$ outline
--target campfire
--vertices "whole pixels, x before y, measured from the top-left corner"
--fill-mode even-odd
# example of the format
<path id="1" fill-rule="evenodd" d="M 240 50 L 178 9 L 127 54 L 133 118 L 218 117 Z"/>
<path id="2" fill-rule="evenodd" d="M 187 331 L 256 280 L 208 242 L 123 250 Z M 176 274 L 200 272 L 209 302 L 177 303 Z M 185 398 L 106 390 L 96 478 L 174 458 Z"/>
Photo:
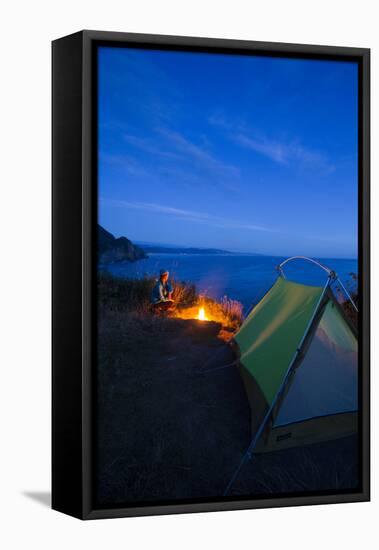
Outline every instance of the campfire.
<path id="1" fill-rule="evenodd" d="M 230 319 L 222 308 L 222 304 L 210 299 L 204 299 L 195 305 L 190 307 L 178 308 L 174 314 L 175 317 L 187 320 L 196 320 L 204 329 L 209 328 L 209 322 L 219 323 L 220 327 L 218 338 L 227 342 L 232 338 L 238 326 Z"/>
<path id="2" fill-rule="evenodd" d="M 213 315 L 210 309 L 205 307 L 205 303 L 201 303 L 191 307 L 177 309 L 174 316 L 184 319 L 190 319 L 204 322 L 209 321 L 214 321 L 219 322 L 220 320 L 217 315 Z"/>

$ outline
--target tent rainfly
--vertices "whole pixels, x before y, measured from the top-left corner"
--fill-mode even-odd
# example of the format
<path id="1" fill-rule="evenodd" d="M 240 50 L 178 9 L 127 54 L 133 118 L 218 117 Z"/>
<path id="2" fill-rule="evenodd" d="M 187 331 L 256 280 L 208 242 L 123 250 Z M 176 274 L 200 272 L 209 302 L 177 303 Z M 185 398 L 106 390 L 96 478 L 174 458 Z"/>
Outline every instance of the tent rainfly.
<path id="1" fill-rule="evenodd" d="M 333 271 L 309 258 L 301 258 L 315 263 L 327 272 L 328 276 L 324 287 L 308 286 L 286 280 L 283 265 L 299 256 L 286 260 L 278 268 L 280 274 L 276 282 L 250 313 L 233 339 L 238 355 L 238 367 L 244 383 L 251 409 L 252 439 L 247 454 L 266 452 L 339 438 L 356 433 L 358 419 L 358 377 L 357 334 L 335 297 L 330 286 L 335 280 L 339 280 Z M 355 305 L 347 294 L 356 310 Z"/>

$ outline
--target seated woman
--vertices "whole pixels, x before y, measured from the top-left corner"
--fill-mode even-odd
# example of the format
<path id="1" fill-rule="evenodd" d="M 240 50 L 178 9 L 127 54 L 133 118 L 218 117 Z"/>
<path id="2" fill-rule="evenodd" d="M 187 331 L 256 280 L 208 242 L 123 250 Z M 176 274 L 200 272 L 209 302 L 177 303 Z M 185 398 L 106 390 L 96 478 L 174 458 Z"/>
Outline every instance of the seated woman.
<path id="1" fill-rule="evenodd" d="M 151 297 L 152 306 L 155 311 L 171 311 L 175 309 L 175 303 L 172 297 L 173 289 L 171 284 L 169 281 L 169 271 L 161 269 L 160 272 L 160 276 L 156 284 L 153 289 Z"/>

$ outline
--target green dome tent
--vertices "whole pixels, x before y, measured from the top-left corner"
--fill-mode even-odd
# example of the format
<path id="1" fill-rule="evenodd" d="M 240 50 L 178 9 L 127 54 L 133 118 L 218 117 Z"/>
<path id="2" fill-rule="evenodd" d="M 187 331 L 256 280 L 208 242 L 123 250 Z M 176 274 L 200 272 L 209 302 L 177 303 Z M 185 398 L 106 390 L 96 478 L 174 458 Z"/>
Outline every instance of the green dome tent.
<path id="1" fill-rule="evenodd" d="M 312 259 L 301 257 L 293 257 L 284 262 L 278 267 L 280 275 L 275 283 L 250 313 L 234 338 L 233 343 L 238 355 L 238 367 L 245 386 L 251 410 L 252 440 L 243 461 L 255 453 L 267 452 L 339 438 L 356 433 L 358 418 L 358 372 L 357 335 L 329 286 L 338 278 L 335 273 Z M 286 279 L 283 268 L 286 263 L 297 258 L 309 260 L 325 270 L 328 276 L 324 287 L 309 286 L 292 282 Z M 230 487 L 241 466 L 242 462 L 228 486 Z M 352 303 L 356 307 L 342 283 L 339 281 Z"/>

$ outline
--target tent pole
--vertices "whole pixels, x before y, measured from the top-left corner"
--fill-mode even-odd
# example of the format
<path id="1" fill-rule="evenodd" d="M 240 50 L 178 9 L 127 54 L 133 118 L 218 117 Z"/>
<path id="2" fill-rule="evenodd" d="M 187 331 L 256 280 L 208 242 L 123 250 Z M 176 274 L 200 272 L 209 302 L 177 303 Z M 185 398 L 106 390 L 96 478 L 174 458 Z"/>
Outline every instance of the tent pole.
<path id="1" fill-rule="evenodd" d="M 307 261 L 316 265 L 326 272 L 327 272 L 329 276 L 333 275 L 335 273 L 327 267 L 322 264 L 318 261 L 312 258 L 311 258 L 304 256 L 299 256 L 301 255 L 297 256 L 290 257 L 285 260 L 279 264 L 278 269 L 280 272 L 284 274 L 283 270 L 283 266 L 287 263 L 294 260 L 299 259 Z"/>
<path id="2" fill-rule="evenodd" d="M 338 281 L 346 295 L 357 313 L 358 313 L 358 309 L 352 298 L 347 290 L 343 284 L 340 278 L 338 277 L 336 280 Z"/>
<path id="3" fill-rule="evenodd" d="M 230 490 L 238 476 L 240 471 L 248 459 L 251 459 L 255 447 L 275 406 L 277 401 L 285 386 L 294 364 L 307 336 L 322 302 L 333 275 L 331 272 L 328 277 L 314 311 L 298 346 L 287 370 L 282 383 L 275 396 L 258 430 L 249 445 L 238 466 L 228 484 L 222 496 L 227 496 Z"/>

